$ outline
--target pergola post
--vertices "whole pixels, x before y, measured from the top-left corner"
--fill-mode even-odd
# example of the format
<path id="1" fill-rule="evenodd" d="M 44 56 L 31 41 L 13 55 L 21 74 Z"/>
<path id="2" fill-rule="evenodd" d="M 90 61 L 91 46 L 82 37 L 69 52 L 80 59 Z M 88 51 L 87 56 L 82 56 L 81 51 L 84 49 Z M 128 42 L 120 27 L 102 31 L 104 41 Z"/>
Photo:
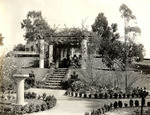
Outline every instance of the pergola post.
<path id="1" fill-rule="evenodd" d="M 40 65 L 39 63 L 40 67 L 40 68 L 44 68 L 44 39 L 40 39 Z"/>
<path id="2" fill-rule="evenodd" d="M 82 56 L 81 67 L 82 69 L 86 69 L 86 65 L 87 61 L 86 63 L 87 59 L 87 55 L 88 57 L 87 50 L 88 50 L 87 45 L 88 41 L 88 37 L 87 37 L 83 39 L 81 45 L 82 43 L 81 47 L 82 51 Z"/>
<path id="3" fill-rule="evenodd" d="M 12 76 L 14 76 L 17 82 L 17 92 L 16 101 L 16 105 L 24 105 L 28 103 L 26 102 L 24 102 L 24 81 L 28 76 L 29 78 L 29 75 L 21 74 L 15 74 Z"/>
<path id="4" fill-rule="evenodd" d="M 53 62 L 53 45 L 49 45 L 49 68 Z"/>

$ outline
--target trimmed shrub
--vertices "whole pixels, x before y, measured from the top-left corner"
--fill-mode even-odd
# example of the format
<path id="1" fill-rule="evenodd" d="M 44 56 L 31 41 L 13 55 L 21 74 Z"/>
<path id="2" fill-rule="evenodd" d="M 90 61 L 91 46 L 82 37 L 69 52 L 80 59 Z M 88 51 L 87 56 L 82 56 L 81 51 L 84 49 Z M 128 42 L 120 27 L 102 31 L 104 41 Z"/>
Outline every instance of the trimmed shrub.
<path id="1" fill-rule="evenodd" d="M 123 106 L 128 107 L 128 104 L 126 103 L 123 104 L 125 105 Z"/>
<path id="2" fill-rule="evenodd" d="M 78 95 L 77 91 L 76 93 L 75 91 L 75 97 L 79 96 Z"/>
<path id="3" fill-rule="evenodd" d="M 79 93 L 79 97 L 82 97 L 82 93 Z"/>
<path id="4" fill-rule="evenodd" d="M 105 99 L 109 98 L 108 97 L 107 93 L 105 93 Z"/>
<path id="5" fill-rule="evenodd" d="M 94 94 L 94 96 L 97 100 L 98 97 L 98 94 Z"/>
<path id="6" fill-rule="evenodd" d="M 89 94 L 89 98 L 92 98 L 92 94 Z"/>
<path id="7" fill-rule="evenodd" d="M 119 107 L 122 108 L 122 101 L 119 101 L 118 104 Z"/>
<path id="8" fill-rule="evenodd" d="M 150 107 L 150 102 L 147 102 L 147 106 Z"/>
<path id="9" fill-rule="evenodd" d="M 132 98 L 136 97 L 135 96 L 134 93 L 131 94 Z"/>
<path id="10" fill-rule="evenodd" d="M 84 94 L 84 98 L 87 98 L 87 94 Z"/>
<path id="11" fill-rule="evenodd" d="M 46 97 L 46 93 L 43 93 L 42 97 L 43 99 L 43 101 Z"/>
<path id="12" fill-rule="evenodd" d="M 35 112 L 39 112 L 41 110 L 41 106 L 40 105 L 36 105 L 36 109 Z"/>
<path id="13" fill-rule="evenodd" d="M 124 92 L 123 97 L 124 98 L 126 98 L 126 94 Z"/>
<path id="14" fill-rule="evenodd" d="M 130 94 L 127 94 L 127 98 L 131 97 L 130 96 Z"/>
<path id="15" fill-rule="evenodd" d="M 122 98 L 122 94 L 119 94 L 119 98 Z"/>
<path id="16" fill-rule="evenodd" d="M 47 107 L 46 103 L 42 103 L 41 106 L 41 111 L 43 111 L 47 109 Z"/>
<path id="17" fill-rule="evenodd" d="M 30 113 L 32 113 L 36 111 L 36 106 L 34 104 L 30 104 L 32 105 L 29 105 L 29 109 Z"/>
<path id="18" fill-rule="evenodd" d="M 103 93 L 99 94 L 99 98 L 102 99 L 103 98 L 103 94 L 101 94 Z"/>
<path id="19" fill-rule="evenodd" d="M 110 98 L 112 98 L 112 94 L 110 94 Z"/>
<path id="20" fill-rule="evenodd" d="M 26 113 L 30 113 L 29 106 L 30 105 L 27 105 L 23 106 L 23 108 L 25 112 Z"/>
<path id="21" fill-rule="evenodd" d="M 138 107 L 139 105 L 139 101 L 137 100 L 135 100 L 135 106 Z"/>
<path id="22" fill-rule="evenodd" d="M 133 100 L 131 100 L 129 101 L 130 107 L 133 107 Z"/>
<path id="23" fill-rule="evenodd" d="M 118 96 L 118 94 L 116 92 L 114 95 L 115 100 Z"/>
<path id="24" fill-rule="evenodd" d="M 41 99 L 41 96 L 39 94 L 37 98 L 40 99 Z"/>
<path id="25" fill-rule="evenodd" d="M 116 101 L 114 103 L 114 108 L 117 108 L 118 105 Z"/>

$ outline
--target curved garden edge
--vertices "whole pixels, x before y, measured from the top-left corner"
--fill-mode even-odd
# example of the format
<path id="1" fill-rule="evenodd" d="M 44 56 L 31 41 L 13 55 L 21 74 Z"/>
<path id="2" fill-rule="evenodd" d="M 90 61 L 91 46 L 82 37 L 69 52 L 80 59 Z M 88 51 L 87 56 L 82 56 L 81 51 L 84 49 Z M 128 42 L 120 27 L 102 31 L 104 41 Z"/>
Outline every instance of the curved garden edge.
<path id="1" fill-rule="evenodd" d="M 41 95 L 37 95 L 36 93 L 32 92 L 26 92 L 24 96 L 26 101 L 29 103 L 23 106 L 16 105 L 12 105 L 14 104 L 9 105 L 6 103 L 2 103 L 2 106 L 0 103 L 0 114 L 5 115 L 11 114 L 12 115 L 18 115 L 18 114 L 20 115 L 27 114 L 35 112 L 43 111 L 48 110 L 52 108 L 56 105 L 57 101 L 57 100 L 53 95 L 51 96 L 52 95 L 47 95 L 44 93 Z M 10 101 L 9 99 L 8 101 Z"/>

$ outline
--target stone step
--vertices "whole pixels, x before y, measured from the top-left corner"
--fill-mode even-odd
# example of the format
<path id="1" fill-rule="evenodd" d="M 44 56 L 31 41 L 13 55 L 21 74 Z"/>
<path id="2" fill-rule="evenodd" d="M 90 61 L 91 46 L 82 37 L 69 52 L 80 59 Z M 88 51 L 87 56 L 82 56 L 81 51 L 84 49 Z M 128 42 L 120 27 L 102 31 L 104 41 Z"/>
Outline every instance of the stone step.
<path id="1" fill-rule="evenodd" d="M 61 80 L 52 80 L 54 81 L 50 80 L 47 80 L 44 82 L 49 83 L 59 83 L 63 81 Z"/>
<path id="2" fill-rule="evenodd" d="M 45 82 L 45 85 L 54 86 L 61 86 L 61 84 L 59 83 L 49 83 Z"/>
<path id="3" fill-rule="evenodd" d="M 64 79 L 62 78 L 49 78 L 46 80 L 50 80 L 59 81 Z"/>
<path id="4" fill-rule="evenodd" d="M 66 74 L 55 74 L 55 73 L 50 76 L 64 76 Z"/>
<path id="5" fill-rule="evenodd" d="M 53 89 L 62 89 L 62 87 L 60 86 L 55 86 L 43 85 L 42 88 Z"/>
<path id="6" fill-rule="evenodd" d="M 52 77 L 48 77 L 51 78 L 64 78 L 64 76 L 50 76 Z"/>

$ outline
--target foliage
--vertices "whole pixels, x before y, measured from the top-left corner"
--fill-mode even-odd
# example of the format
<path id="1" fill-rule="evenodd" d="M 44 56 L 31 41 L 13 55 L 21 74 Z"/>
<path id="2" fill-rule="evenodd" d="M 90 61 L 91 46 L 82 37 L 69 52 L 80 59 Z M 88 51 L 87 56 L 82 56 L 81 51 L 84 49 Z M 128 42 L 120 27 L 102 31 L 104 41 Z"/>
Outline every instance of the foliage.
<path id="1" fill-rule="evenodd" d="M 0 32 L 0 45 L 3 45 L 3 38 L 4 38 Z"/>
<path id="2" fill-rule="evenodd" d="M 137 100 L 135 100 L 135 106 L 138 107 L 139 105 L 139 101 Z"/>
<path id="3" fill-rule="evenodd" d="M 133 100 L 131 100 L 129 102 L 131 108 L 133 105 Z"/>
<path id="4" fill-rule="evenodd" d="M 24 28 L 26 32 L 25 35 L 25 39 L 28 41 L 32 41 L 40 39 L 44 39 L 46 38 L 46 34 L 55 32 L 49 27 L 49 26 L 45 19 L 42 17 L 42 14 L 39 10 L 38 12 L 34 11 L 29 11 L 27 15 L 27 18 L 22 21 L 21 23 L 21 27 L 23 30 Z"/>
<path id="5" fill-rule="evenodd" d="M 24 45 L 20 43 L 18 45 L 14 46 L 13 51 L 25 51 L 25 45 Z"/>

